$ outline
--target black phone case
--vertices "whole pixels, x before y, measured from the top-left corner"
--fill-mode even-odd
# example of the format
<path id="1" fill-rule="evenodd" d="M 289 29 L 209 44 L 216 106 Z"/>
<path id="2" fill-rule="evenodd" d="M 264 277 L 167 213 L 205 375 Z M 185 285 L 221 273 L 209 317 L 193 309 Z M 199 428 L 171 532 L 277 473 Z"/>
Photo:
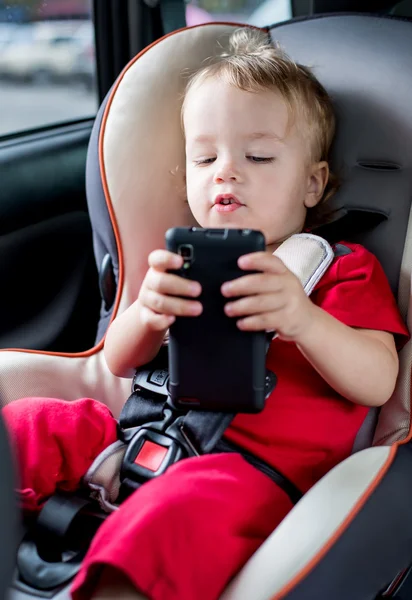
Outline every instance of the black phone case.
<path id="1" fill-rule="evenodd" d="M 255 230 L 183 228 L 173 228 L 166 233 L 166 246 L 169 251 L 186 254 L 185 264 L 190 264 L 175 273 L 201 283 L 203 292 L 199 298 L 203 305 L 203 313 L 197 317 L 178 317 L 170 328 L 169 347 L 169 389 L 172 400 L 177 407 L 232 412 L 256 413 L 263 409 L 265 401 L 265 378 L 266 332 L 245 332 L 238 329 L 235 318 L 229 317 L 224 313 L 224 306 L 229 300 L 221 295 L 221 284 L 248 273 L 238 268 L 237 261 L 239 257 L 248 253 L 265 250 L 265 241 L 262 233 Z M 191 247 L 194 254 L 190 260 Z"/>

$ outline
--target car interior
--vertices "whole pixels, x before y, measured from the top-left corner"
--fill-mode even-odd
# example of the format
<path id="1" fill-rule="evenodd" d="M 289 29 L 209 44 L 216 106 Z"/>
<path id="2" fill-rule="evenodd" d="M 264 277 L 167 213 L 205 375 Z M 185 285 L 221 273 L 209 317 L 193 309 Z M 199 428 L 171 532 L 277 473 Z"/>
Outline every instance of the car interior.
<path id="1" fill-rule="evenodd" d="M 0 329 L 0 397 L 3 404 L 24 396 L 48 396 L 70 400 L 86 396 L 100 399 L 118 416 L 130 393 L 131 381 L 114 377 L 108 370 L 102 352 L 104 336 L 111 319 L 129 306 L 137 294 L 146 270 L 148 252 L 162 245 L 168 227 L 193 224 L 186 210 L 181 208 L 179 187 L 174 171 L 185 155 L 179 117 L 184 70 L 195 68 L 225 44 L 238 23 L 217 21 L 186 28 L 183 3 L 163 1 L 153 6 L 141 1 L 119 5 L 109 0 L 93 4 L 99 109 L 95 117 L 6 135 L 0 138 L 0 193 L 3 294 L 3 319 Z M 292 1 L 292 20 L 267 25 L 266 32 L 297 61 L 311 67 L 333 98 L 337 117 L 337 131 L 331 161 L 342 182 L 334 201 L 335 219 L 314 232 L 332 243 L 343 239 L 363 244 L 379 258 L 398 301 L 401 314 L 410 327 L 411 278 L 412 124 L 410 97 L 412 89 L 412 2 Z M 314 598 L 340 600 L 412 600 L 412 523 L 408 501 L 412 492 L 411 399 L 412 342 L 400 351 L 400 374 L 394 394 L 373 421 L 356 451 L 327 475 L 305 495 L 227 587 L 220 600 L 308 600 Z M 5 432 L 0 427 L 0 443 L 5 459 L 1 463 L 0 529 L 4 541 L 0 564 L 0 593 L 10 600 L 37 598 L 69 598 L 69 586 L 97 527 L 107 515 L 97 505 L 81 496 L 55 499 L 40 522 L 27 522 L 19 513 L 13 493 L 16 472 Z M 65 502 L 74 507 L 67 522 L 58 512 Z M 159 179 L 159 170 L 170 175 Z"/>

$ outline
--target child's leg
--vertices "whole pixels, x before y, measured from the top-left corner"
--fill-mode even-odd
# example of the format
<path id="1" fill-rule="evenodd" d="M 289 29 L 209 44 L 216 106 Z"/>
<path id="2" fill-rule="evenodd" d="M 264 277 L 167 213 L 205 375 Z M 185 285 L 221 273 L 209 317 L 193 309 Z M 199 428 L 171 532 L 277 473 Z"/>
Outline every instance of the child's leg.
<path id="1" fill-rule="evenodd" d="M 26 510 L 38 510 L 43 502 L 57 490 L 68 491 L 75 491 L 78 487 L 82 477 L 98 454 L 117 439 L 115 420 L 106 406 L 94 400 L 86 398 L 70 402 L 48 398 L 23 398 L 7 405 L 1 410 L 17 460 L 22 508 Z"/>
<path id="2" fill-rule="evenodd" d="M 99 529 L 71 591 L 74 600 L 93 598 L 97 579 L 108 566 L 119 571 L 145 596 L 153 600 L 216 600 L 234 575 L 285 516 L 292 506 L 288 496 L 268 478 L 237 454 L 219 454 L 184 460 L 168 470 L 163 476 L 142 486 Z"/>

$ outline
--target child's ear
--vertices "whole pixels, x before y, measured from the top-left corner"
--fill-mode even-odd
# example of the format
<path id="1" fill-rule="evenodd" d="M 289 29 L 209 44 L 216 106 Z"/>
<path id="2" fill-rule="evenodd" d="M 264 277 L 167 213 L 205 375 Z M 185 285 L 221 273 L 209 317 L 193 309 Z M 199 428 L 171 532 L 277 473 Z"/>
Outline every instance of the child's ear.
<path id="1" fill-rule="evenodd" d="M 305 204 L 306 208 L 311 208 L 317 205 L 322 198 L 329 176 L 329 165 L 325 160 L 311 165 L 307 191 L 305 199 Z"/>

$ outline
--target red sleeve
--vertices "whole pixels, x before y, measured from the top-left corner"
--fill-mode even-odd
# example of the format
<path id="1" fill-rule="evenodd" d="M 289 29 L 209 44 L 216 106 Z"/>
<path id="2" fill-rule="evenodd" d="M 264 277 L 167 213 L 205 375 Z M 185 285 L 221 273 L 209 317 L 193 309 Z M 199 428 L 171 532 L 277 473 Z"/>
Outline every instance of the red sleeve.
<path id="1" fill-rule="evenodd" d="M 348 326 L 375 330 L 386 331 L 395 334 L 398 350 L 409 340 L 409 332 L 401 316 L 394 296 L 382 267 L 376 257 L 361 245 L 342 242 L 351 252 L 335 259 L 330 267 L 315 289 L 312 298 L 315 303 L 336 318 Z"/>

